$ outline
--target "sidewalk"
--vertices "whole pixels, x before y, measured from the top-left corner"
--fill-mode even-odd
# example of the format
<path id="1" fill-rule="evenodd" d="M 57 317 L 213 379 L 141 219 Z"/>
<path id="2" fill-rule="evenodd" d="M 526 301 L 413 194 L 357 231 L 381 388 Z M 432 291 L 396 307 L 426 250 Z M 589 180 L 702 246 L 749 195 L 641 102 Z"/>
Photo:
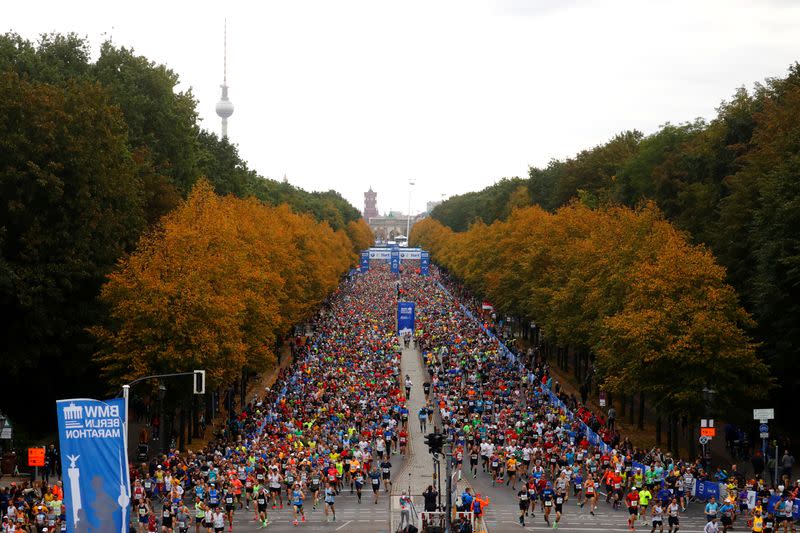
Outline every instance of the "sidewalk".
<path id="1" fill-rule="evenodd" d="M 399 500 L 403 491 L 410 491 L 417 513 L 413 518 L 415 526 L 421 529 L 419 514 L 424 508 L 424 501 L 422 495 L 429 485 L 438 486 L 433 476 L 433 459 L 424 441 L 424 434 L 420 431 L 418 413 L 426 403 L 422 384 L 429 379 L 419 350 L 413 347 L 403 349 L 401 360 L 401 383 L 408 374 L 413 384 L 406 406 L 409 412 L 409 429 L 408 454 L 404 466 L 393 481 L 391 497 L 391 531 L 396 531 L 400 520 L 400 509 Z M 456 494 L 460 494 L 469 485 L 464 477 L 457 484 Z M 445 479 L 441 479 L 443 506 L 445 499 Z M 427 433 L 433 432 L 433 422 L 428 421 Z M 442 476 L 445 476 L 445 465 L 443 461 L 441 465 Z"/>

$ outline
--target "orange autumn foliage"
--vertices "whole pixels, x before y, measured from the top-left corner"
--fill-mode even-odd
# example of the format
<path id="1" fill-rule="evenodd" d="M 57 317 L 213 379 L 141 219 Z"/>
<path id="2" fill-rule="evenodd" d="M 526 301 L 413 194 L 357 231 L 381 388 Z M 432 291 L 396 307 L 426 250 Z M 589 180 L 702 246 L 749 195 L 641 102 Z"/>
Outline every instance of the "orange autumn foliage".
<path id="1" fill-rule="evenodd" d="M 456 233 L 430 217 L 415 224 L 411 236 L 413 244 L 431 250 L 432 258 L 461 280 L 473 291 L 493 302 L 500 313 L 535 321 L 542 326 L 548 341 L 560 346 L 581 346 L 594 352 L 598 379 L 606 390 L 628 394 L 639 392 L 653 393 L 672 412 L 697 412 L 703 397 L 698 393 L 705 385 L 717 388 L 721 402 L 763 395 L 770 385 L 766 367 L 755 355 L 755 345 L 743 329 L 753 323 L 740 305 L 735 291 L 725 283 L 725 272 L 705 247 L 691 244 L 684 234 L 675 229 L 652 203 L 636 209 L 614 206 L 592 209 L 577 201 L 552 213 L 535 206 L 514 210 L 508 219 L 487 225 L 478 221 L 465 232 Z"/>
<path id="2" fill-rule="evenodd" d="M 326 222 L 317 222 L 311 215 L 294 213 L 287 205 L 269 207 L 255 199 L 217 196 L 208 182 L 199 180 L 185 202 L 163 218 L 154 230 L 140 239 L 135 253 L 120 260 L 102 290 L 101 297 L 110 309 L 110 323 L 90 330 L 101 342 L 102 349 L 95 357 L 108 381 L 122 383 L 144 375 L 205 368 L 211 385 L 230 383 L 240 375 L 242 369 L 263 370 L 275 364 L 274 348 L 278 336 L 286 334 L 293 325 L 308 319 L 325 297 L 337 287 L 340 278 L 355 262 L 354 244 L 345 230 L 333 231 Z"/>

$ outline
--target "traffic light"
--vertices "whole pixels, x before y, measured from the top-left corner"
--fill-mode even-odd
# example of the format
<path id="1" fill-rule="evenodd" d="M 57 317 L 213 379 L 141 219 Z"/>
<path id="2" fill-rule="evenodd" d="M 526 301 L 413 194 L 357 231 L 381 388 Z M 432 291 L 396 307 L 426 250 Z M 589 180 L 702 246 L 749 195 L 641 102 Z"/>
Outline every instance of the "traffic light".
<path id="1" fill-rule="evenodd" d="M 430 453 L 441 453 L 444 440 L 444 435 L 440 433 L 431 433 L 426 435 L 425 436 L 424 441 L 428 448 Z"/>
<path id="2" fill-rule="evenodd" d="M 428 448 L 429 452 L 430 453 L 434 453 L 434 445 L 435 433 L 431 433 L 424 436 L 424 441 Z"/>

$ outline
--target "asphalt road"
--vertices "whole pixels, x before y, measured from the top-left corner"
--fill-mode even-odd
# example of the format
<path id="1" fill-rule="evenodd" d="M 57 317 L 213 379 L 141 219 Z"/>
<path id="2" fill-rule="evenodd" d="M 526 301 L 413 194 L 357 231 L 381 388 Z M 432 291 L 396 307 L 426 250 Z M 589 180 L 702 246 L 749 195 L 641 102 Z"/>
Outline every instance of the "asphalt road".
<path id="1" fill-rule="evenodd" d="M 382 488 L 379 495 L 378 504 L 374 503 L 372 489 L 366 485 L 362 491 L 362 501 L 360 505 L 355 494 L 350 494 L 348 488 L 337 496 L 335 501 L 336 521 L 326 521 L 322 501 L 315 511 L 309 498 L 305 503 L 306 521 L 294 526 L 293 508 L 285 503 L 283 508 L 270 509 L 268 514 L 269 522 L 266 528 L 261 528 L 255 517 L 253 510 L 237 510 L 234 515 L 234 523 L 233 532 L 245 533 L 258 532 L 276 532 L 303 531 L 325 533 L 335 532 L 376 533 L 390 533 L 390 518 L 389 514 L 390 498 L 389 493 Z M 392 477 L 396 478 L 404 463 L 403 457 L 394 454 L 391 459 L 392 465 Z M 195 532 L 194 523 L 188 533 Z M 226 533 L 228 528 L 226 521 Z"/>
<path id="2" fill-rule="evenodd" d="M 293 526 L 293 515 L 292 508 L 285 504 L 283 509 L 270 510 L 269 515 L 270 522 L 266 529 L 260 529 L 258 524 L 254 519 L 252 511 L 237 511 L 234 520 L 234 532 L 255 532 L 259 531 L 276 532 L 304 531 L 315 532 L 332 532 L 389 533 L 389 494 L 382 491 L 377 505 L 373 503 L 371 490 L 362 493 L 362 504 L 358 503 L 355 495 L 351 496 L 347 490 L 336 497 L 336 521 L 327 522 L 321 505 L 314 511 L 308 501 L 306 511 L 306 522 L 301 523 L 297 526 Z"/>
<path id="3" fill-rule="evenodd" d="M 479 467 L 477 478 L 473 479 L 471 475 L 469 480 L 475 491 L 490 498 L 490 504 L 486 509 L 485 521 L 490 533 L 517 531 L 540 531 L 553 530 L 545 522 L 538 506 L 535 518 L 526 516 L 524 530 L 519 523 L 518 502 L 515 491 L 505 485 L 492 486 L 491 479 L 488 474 L 484 474 Z M 625 507 L 615 511 L 610 504 L 605 504 L 605 493 L 599 497 L 595 516 L 590 515 L 588 507 L 580 508 L 572 497 L 564 504 L 564 513 L 559 524 L 558 532 L 569 532 L 604 531 L 628 532 L 627 520 L 629 515 Z M 681 532 L 702 532 L 706 522 L 704 514 L 704 504 L 695 503 L 688 505 L 686 513 L 682 513 L 680 517 Z M 651 528 L 649 517 L 646 522 L 638 520 L 636 530 L 649 532 Z M 466 467 L 461 475 L 468 476 Z M 555 514 L 551 513 L 551 524 Z"/>

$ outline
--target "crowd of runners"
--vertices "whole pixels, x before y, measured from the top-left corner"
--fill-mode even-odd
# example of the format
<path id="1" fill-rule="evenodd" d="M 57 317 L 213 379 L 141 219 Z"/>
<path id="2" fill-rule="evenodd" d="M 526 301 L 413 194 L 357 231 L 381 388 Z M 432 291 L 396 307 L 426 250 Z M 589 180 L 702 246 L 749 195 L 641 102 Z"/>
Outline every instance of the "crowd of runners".
<path id="1" fill-rule="evenodd" d="M 155 522 L 159 521 L 162 532 L 195 530 L 220 533 L 226 526 L 232 532 L 236 512 L 251 516 L 262 527 L 267 527 L 271 510 L 292 506 L 295 526 L 306 521 L 308 508 L 323 510 L 324 520 L 336 521 L 336 497 L 345 489 L 355 494 L 359 502 L 378 504 L 381 491 L 389 491 L 392 454 L 401 453 L 406 441 L 408 416 L 400 379 L 400 350 L 393 326 L 393 285 L 388 272 L 374 272 L 370 276 L 342 284 L 313 322 L 314 338 L 297 353 L 296 360 L 263 399 L 248 406 L 239 417 L 242 430 L 236 440 L 212 442 L 201 454 L 175 455 L 137 470 L 133 497 L 141 532 L 156 531 Z M 155 516 L 153 501 L 160 501 L 160 517 Z M 362 492 L 370 492 L 362 501 Z"/>
<path id="2" fill-rule="evenodd" d="M 517 495 L 520 526 L 538 511 L 545 523 L 557 529 L 568 501 L 573 503 L 579 511 L 594 515 L 599 502 L 615 509 L 627 509 L 629 530 L 644 522 L 649 530 L 678 532 L 696 481 L 719 481 L 719 476 L 704 469 L 700 460 L 683 461 L 657 448 L 649 451 L 634 447 L 628 439 L 621 439 L 609 422 L 563 393 L 557 401 L 552 390 L 553 381 L 547 361 L 536 352 L 530 357 L 520 357 L 508 352 L 491 332 L 491 324 L 482 324 L 477 302 L 464 299 L 465 308 L 451 296 L 455 293 L 465 294 L 434 271 L 434 278 L 407 277 L 402 285 L 407 298 L 417 303 L 418 320 L 416 336 L 430 375 L 430 400 L 439 407 L 445 432 L 454 440 L 454 465 L 476 478 L 479 469 L 491 476 L 493 486 L 506 487 Z M 707 531 L 727 530 L 739 519 L 755 532 L 794 531 L 800 481 L 789 481 L 772 492 L 763 479 L 745 479 L 733 465 L 725 477 L 724 501 L 710 500 L 706 506 Z M 473 508 L 480 523 L 482 508 L 468 492 L 462 496 L 461 509 Z M 756 493 L 755 506 L 748 505 L 748 490 Z M 768 502 L 779 495 L 781 499 L 768 511 Z M 572 412 L 564 406 L 570 403 L 576 408 Z M 450 285 L 450 292 L 437 280 Z"/>
<path id="3" fill-rule="evenodd" d="M 267 528 L 273 510 L 291 506 L 294 525 L 301 525 L 320 507 L 322 521 L 336 521 L 336 497 L 343 491 L 353 492 L 359 504 L 377 504 L 391 488 L 392 456 L 405 453 L 409 415 L 405 402 L 413 385 L 400 374 L 401 340 L 395 334 L 396 298 L 417 302 L 416 346 L 421 350 L 430 378 L 423 388 L 427 405 L 413 416 L 423 431 L 432 427 L 435 412 L 439 430 L 453 437 L 455 468 L 474 477 L 485 472 L 499 490 L 511 490 L 518 500 L 520 526 L 539 513 L 544 522 L 557 529 L 568 504 L 593 516 L 599 504 L 626 510 L 631 531 L 644 522 L 651 531 L 677 533 L 690 498 L 693 481 L 713 478 L 698 461 L 683 461 L 657 449 L 648 451 L 636 448 L 612 431 L 593 433 L 586 422 L 596 427 L 603 417 L 578 404 L 573 412 L 554 399 L 548 362 L 539 356 L 516 358 L 443 288 L 449 282 L 433 267 L 431 276 L 422 277 L 408 264 L 399 280 L 382 265 L 341 285 L 312 322 L 313 338 L 296 352 L 294 364 L 282 370 L 276 384 L 245 407 L 224 437 L 213 440 L 201 451 L 168 454 L 132 468 L 132 528 L 141 533 L 203 533 L 233 531 L 237 515 Z M 783 487 L 779 503 L 769 513 L 766 504 L 772 494 L 762 479 L 747 480 L 734 469 L 729 474 L 726 495 L 722 502 L 709 501 L 705 508 L 710 533 L 744 519 L 753 532 L 794 531 L 793 508 L 799 485 Z M 64 521 L 63 488 L 43 482 L 34 487 L 12 487 L 0 491 L 3 532 L 61 530 Z M 466 490 L 458 502 L 460 509 L 473 511 L 480 526 L 487 501 Z M 755 509 L 747 504 L 748 488 L 758 493 Z"/>

